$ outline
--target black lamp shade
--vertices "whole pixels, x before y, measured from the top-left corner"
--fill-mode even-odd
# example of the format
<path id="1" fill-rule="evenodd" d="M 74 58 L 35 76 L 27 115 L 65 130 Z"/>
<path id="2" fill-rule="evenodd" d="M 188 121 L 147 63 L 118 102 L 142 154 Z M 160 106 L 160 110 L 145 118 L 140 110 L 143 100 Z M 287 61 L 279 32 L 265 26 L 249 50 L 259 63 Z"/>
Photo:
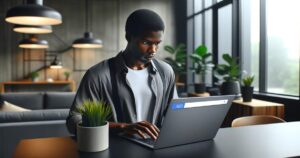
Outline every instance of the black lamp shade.
<path id="1" fill-rule="evenodd" d="M 13 29 L 16 32 L 20 33 L 35 34 L 44 34 L 51 33 L 52 31 L 52 27 L 50 25 L 42 26 L 25 25 L 15 25 Z"/>
<path id="2" fill-rule="evenodd" d="M 84 36 L 85 37 L 77 39 L 74 41 L 72 46 L 75 48 L 100 48 L 104 45 L 102 45 L 102 40 L 93 38 L 93 34 L 90 32 L 86 32 L 85 31 Z"/>
<path id="3" fill-rule="evenodd" d="M 58 69 L 62 68 L 62 63 L 58 60 L 56 56 L 55 55 L 55 59 L 51 62 L 50 67 L 52 69 Z"/>
<path id="4" fill-rule="evenodd" d="M 5 20 L 6 21 L 10 23 L 24 25 L 54 25 L 61 24 L 62 22 L 62 17 L 60 13 L 53 9 L 49 7 L 43 6 L 43 1 L 41 0 L 27 0 L 27 4 L 17 6 L 10 9 L 7 12 Z"/>
<path id="5" fill-rule="evenodd" d="M 20 48 L 35 49 L 44 49 L 48 48 L 48 42 L 45 40 L 39 40 L 36 36 L 32 35 L 28 38 L 24 39 L 20 41 L 19 46 Z"/>

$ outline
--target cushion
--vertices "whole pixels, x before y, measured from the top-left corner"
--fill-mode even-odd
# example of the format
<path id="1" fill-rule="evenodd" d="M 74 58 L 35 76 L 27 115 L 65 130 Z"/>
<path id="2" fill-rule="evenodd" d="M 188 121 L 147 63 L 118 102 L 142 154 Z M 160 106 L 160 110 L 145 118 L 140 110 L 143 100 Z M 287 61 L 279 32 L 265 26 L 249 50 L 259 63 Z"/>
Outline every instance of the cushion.
<path id="1" fill-rule="evenodd" d="M 45 92 L 44 104 L 44 108 L 47 109 L 70 109 L 71 106 L 75 97 L 75 92 L 47 92 L 46 94 Z"/>
<path id="2" fill-rule="evenodd" d="M 3 93 L 5 94 L 0 94 L 0 100 L 9 102 L 10 103 L 20 106 L 24 108 L 25 108 L 33 110 L 43 109 L 43 94 L 41 93 Z"/>
<path id="3" fill-rule="evenodd" d="M 13 104 L 6 101 L 5 102 L 4 100 L 2 105 L 0 105 L 0 112 L 10 112 L 8 111 L 13 112 L 18 112 L 27 111 L 31 111 L 31 110 L 24 108 L 21 107 Z"/>
<path id="4" fill-rule="evenodd" d="M 56 120 L 65 120 L 67 117 L 69 113 L 69 110 L 67 109 L 51 109 L 47 110 L 35 110 L 23 112 L 0 112 L 0 123 L 17 122 L 24 122 L 37 121 Z"/>

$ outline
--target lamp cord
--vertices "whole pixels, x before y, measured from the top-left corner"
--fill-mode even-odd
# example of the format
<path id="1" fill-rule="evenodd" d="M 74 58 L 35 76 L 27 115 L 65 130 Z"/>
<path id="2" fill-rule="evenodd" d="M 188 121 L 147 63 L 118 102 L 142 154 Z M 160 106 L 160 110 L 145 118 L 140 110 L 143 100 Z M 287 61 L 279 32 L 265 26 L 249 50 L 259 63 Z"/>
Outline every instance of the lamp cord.
<path id="1" fill-rule="evenodd" d="M 86 30 L 84 31 L 88 32 L 88 0 L 85 0 L 85 21 L 86 25 L 85 28 Z"/>

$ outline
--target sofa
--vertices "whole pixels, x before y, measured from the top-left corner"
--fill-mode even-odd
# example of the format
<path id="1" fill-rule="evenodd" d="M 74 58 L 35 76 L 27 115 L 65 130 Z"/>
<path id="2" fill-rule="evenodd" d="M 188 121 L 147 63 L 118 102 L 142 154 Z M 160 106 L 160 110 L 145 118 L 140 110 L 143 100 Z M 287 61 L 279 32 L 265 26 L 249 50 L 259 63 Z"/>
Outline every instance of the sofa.
<path id="1" fill-rule="evenodd" d="M 0 106 L 5 101 L 6 101 L 12 104 L 20 106 L 27 109 L 29 109 L 32 111 L 16 112 L 0 112 L 0 158 L 9 158 L 13 157 L 13 153 L 17 144 L 23 139 L 39 138 L 46 137 L 63 137 L 72 135 L 68 131 L 66 125 L 66 119 L 68 115 L 71 105 L 75 96 L 75 92 L 44 92 L 42 93 L 39 92 L 35 93 L 8 93 L 0 94 Z"/>

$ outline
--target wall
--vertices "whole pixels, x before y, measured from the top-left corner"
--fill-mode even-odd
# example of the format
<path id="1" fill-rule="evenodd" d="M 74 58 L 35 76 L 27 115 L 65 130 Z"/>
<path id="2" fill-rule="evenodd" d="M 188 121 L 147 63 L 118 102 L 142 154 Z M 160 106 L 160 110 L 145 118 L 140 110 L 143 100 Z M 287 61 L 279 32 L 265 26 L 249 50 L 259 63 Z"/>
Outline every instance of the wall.
<path id="1" fill-rule="evenodd" d="M 47 78 L 59 79 L 60 80 L 64 79 L 63 72 L 74 70 L 73 61 L 74 53 L 76 56 L 75 69 L 86 69 L 95 64 L 105 59 L 115 56 L 118 52 L 126 47 L 125 32 L 125 25 L 126 19 L 131 12 L 140 8 L 147 8 L 156 11 L 164 19 L 166 26 L 165 35 L 158 54 L 158 58 L 163 58 L 169 55 L 163 51 L 163 45 L 168 44 L 173 45 L 176 41 L 176 35 L 174 3 L 172 0 L 90 0 L 89 13 L 89 26 L 88 31 L 93 31 L 94 37 L 102 39 L 104 47 L 100 49 L 85 50 L 77 49 L 71 49 L 58 56 L 63 63 L 64 69 L 60 70 L 53 70 L 47 69 Z M 1 27 L 0 32 L 0 61 L 0 81 L 19 80 L 28 77 L 29 72 L 34 71 L 45 64 L 42 61 L 28 62 L 23 63 L 23 50 L 18 48 L 18 41 L 24 36 L 12 31 L 12 24 L 9 24 L 4 21 L 6 11 L 13 6 L 19 5 L 23 2 L 20 0 L 0 1 L 0 15 L 2 20 L 0 22 Z M 54 33 L 45 35 L 39 35 L 39 38 L 47 40 L 50 47 L 47 51 L 53 51 L 54 55 L 58 50 L 62 50 L 70 46 L 75 39 L 82 37 L 85 30 L 85 0 L 64 0 L 62 1 L 44 0 L 44 5 L 48 6 L 55 9 L 61 13 L 63 17 L 63 23 L 53 27 Z M 78 85 L 85 71 L 73 71 L 71 77 L 75 80 Z M 32 54 L 32 58 L 43 58 L 43 51 L 34 51 L 26 50 L 27 53 Z M 49 65 L 54 56 L 47 57 L 47 65 Z M 44 79 L 44 73 L 41 73 L 41 79 Z"/>

